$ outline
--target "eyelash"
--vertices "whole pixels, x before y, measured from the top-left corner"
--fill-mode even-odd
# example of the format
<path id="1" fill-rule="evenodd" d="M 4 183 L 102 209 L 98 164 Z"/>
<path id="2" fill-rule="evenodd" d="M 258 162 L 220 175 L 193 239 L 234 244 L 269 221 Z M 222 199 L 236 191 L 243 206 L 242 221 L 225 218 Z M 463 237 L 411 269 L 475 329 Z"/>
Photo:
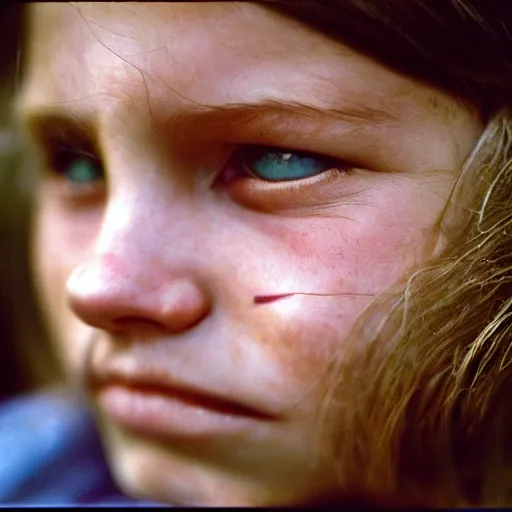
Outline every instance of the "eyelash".
<path id="1" fill-rule="evenodd" d="M 266 146 L 246 144 L 240 146 L 232 152 L 215 181 L 229 187 L 235 181 L 253 181 L 251 189 L 253 193 L 259 195 L 264 194 L 265 189 L 278 192 L 287 189 L 299 192 L 303 186 L 312 185 L 329 174 L 331 180 L 334 174 L 338 176 L 345 174 L 355 167 L 339 159 L 306 151 L 275 146 Z M 97 193 L 99 188 L 103 189 L 106 177 L 101 161 L 93 152 L 60 143 L 50 149 L 48 159 L 48 167 L 53 175 L 65 183 L 67 190 L 75 196 Z M 250 170 L 246 160 L 250 157 L 250 153 L 262 155 L 290 155 L 301 158 L 308 158 L 322 162 L 327 163 L 324 169 L 313 175 L 298 178 L 267 180 L 258 176 Z M 99 178 L 92 183 L 80 183 L 74 182 L 66 176 L 70 166 L 80 160 L 93 164 L 100 173 Z"/>
<path id="2" fill-rule="evenodd" d="M 61 146 L 54 150 L 51 154 L 51 161 L 52 169 L 58 174 L 65 174 L 65 166 L 75 159 L 79 158 L 83 158 L 99 164 L 99 159 L 92 154 L 83 150 L 70 147 L 66 146 Z"/>
<path id="3" fill-rule="evenodd" d="M 332 170 L 341 173 L 348 172 L 353 166 L 342 160 L 320 154 L 302 150 L 273 146 L 249 145 L 240 146 L 232 155 L 225 166 L 225 170 L 231 170 L 231 177 L 235 179 L 245 177 L 269 185 L 294 184 L 300 185 L 300 183 Z M 308 159 L 326 163 L 323 170 L 309 176 L 285 179 L 267 179 L 257 176 L 257 172 L 249 168 L 250 166 L 247 161 L 251 159 L 251 153 L 258 155 L 278 155 L 298 157 L 300 159 Z"/>

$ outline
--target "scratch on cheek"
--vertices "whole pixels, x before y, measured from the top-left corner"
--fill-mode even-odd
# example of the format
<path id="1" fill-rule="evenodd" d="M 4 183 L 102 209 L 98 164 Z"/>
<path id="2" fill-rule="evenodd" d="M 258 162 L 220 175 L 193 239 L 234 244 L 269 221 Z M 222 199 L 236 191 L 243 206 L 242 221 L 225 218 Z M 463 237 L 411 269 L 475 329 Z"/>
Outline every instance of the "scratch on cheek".
<path id="1" fill-rule="evenodd" d="M 276 301 L 285 298 L 287 298 L 294 295 L 293 293 L 287 293 L 289 294 L 271 295 L 258 295 L 254 297 L 254 304 L 264 304 Z"/>
<path id="2" fill-rule="evenodd" d="M 297 295 L 310 296 L 326 297 L 341 296 L 350 296 L 371 297 L 375 295 L 371 293 L 319 293 L 297 292 L 290 293 L 283 294 L 263 295 L 258 295 L 254 296 L 254 304 L 257 305 L 266 304 Z"/>

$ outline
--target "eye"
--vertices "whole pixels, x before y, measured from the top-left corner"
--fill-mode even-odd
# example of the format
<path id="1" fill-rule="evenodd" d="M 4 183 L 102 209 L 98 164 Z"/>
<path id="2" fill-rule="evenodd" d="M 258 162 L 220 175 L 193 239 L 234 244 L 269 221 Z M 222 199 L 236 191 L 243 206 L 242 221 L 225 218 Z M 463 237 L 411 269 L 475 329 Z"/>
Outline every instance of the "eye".
<path id="1" fill-rule="evenodd" d="M 306 208 L 323 208 L 337 203 L 353 189 L 354 179 L 363 168 L 360 164 L 343 159 L 302 150 L 272 146 L 250 145 L 240 146 L 231 155 L 215 183 L 222 186 L 222 190 L 226 190 L 232 200 L 243 207 L 266 213 L 275 213 L 287 211 L 296 211 Z"/>
<path id="2" fill-rule="evenodd" d="M 67 181 L 70 185 L 75 186 L 93 185 L 103 181 L 105 177 L 103 169 L 98 159 L 87 153 L 69 149 L 64 149 L 57 152 L 57 154 L 53 157 L 52 166 L 56 173 Z"/>
<path id="3" fill-rule="evenodd" d="M 270 182 L 278 182 L 299 180 L 311 177 L 322 173 L 334 168 L 340 167 L 340 163 L 326 157 L 323 157 L 309 153 L 284 149 L 273 148 L 257 146 L 248 146 L 240 150 L 239 157 L 241 166 L 248 174 L 257 179 Z"/>
<path id="4" fill-rule="evenodd" d="M 45 160 L 42 170 L 49 180 L 43 181 L 64 200 L 70 200 L 78 204 L 95 202 L 105 197 L 106 189 L 106 177 L 102 163 L 92 152 L 84 149 L 61 144 L 54 146 L 49 144 L 44 154 Z"/>

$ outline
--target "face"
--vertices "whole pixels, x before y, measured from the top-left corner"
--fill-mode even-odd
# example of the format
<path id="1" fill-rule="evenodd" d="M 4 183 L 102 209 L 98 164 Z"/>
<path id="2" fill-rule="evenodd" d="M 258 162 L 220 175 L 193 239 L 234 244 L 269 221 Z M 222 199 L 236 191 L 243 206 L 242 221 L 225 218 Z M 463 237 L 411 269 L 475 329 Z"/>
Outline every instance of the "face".
<path id="1" fill-rule="evenodd" d="M 36 282 L 54 342 L 69 375 L 84 386 L 94 408 L 115 476 L 127 494 L 157 501 L 201 505 L 260 505 L 292 503 L 341 486 L 320 450 L 315 421 L 325 393 L 323 378 L 332 359 L 343 355 L 344 343 L 351 328 L 375 295 L 386 290 L 429 255 L 436 223 L 461 165 L 483 129 L 476 113 L 442 92 L 388 70 L 367 57 L 256 4 L 228 2 L 190 3 L 36 4 L 32 6 L 25 83 L 19 99 L 19 115 L 39 156 L 34 261 Z"/>

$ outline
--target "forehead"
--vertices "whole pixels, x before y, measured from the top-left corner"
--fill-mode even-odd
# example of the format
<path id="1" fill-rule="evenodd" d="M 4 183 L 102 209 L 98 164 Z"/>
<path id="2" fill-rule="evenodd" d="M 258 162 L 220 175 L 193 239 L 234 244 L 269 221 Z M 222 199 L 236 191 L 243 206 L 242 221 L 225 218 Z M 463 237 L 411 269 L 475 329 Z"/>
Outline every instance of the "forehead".
<path id="1" fill-rule="evenodd" d="M 73 102 L 85 100 L 99 104 L 121 95 L 130 99 L 140 94 L 141 99 L 150 92 L 167 104 L 183 99 L 214 105 L 271 98 L 298 100 L 314 97 L 317 106 L 332 106 L 333 98 L 346 103 L 360 103 L 377 108 L 384 105 L 405 112 L 420 101 L 430 101 L 433 91 L 390 71 L 363 55 L 261 5 L 244 2 L 138 3 L 36 3 L 31 6 L 24 98 L 29 103 Z"/>

